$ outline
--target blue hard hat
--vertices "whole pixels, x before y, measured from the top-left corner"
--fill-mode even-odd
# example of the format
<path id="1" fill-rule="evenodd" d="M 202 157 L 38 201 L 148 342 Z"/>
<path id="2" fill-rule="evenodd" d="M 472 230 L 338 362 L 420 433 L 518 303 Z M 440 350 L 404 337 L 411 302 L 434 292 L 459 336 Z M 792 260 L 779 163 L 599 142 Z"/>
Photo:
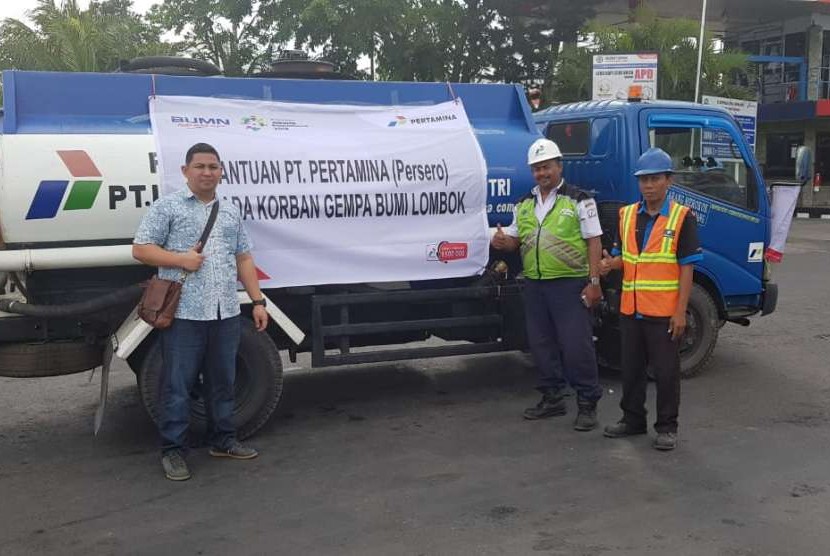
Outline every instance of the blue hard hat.
<path id="1" fill-rule="evenodd" d="M 636 163 L 634 175 L 638 176 L 668 173 L 673 173 L 673 166 L 671 158 L 665 151 L 659 148 L 653 147 L 642 154 Z"/>

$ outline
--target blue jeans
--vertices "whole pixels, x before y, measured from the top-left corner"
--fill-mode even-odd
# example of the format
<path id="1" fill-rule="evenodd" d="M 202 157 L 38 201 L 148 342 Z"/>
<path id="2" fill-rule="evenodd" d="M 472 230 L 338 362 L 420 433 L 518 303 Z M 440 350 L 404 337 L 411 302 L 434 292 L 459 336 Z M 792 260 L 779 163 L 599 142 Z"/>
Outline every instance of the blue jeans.
<path id="1" fill-rule="evenodd" d="M 164 367 L 161 377 L 160 421 L 159 425 L 163 453 L 174 450 L 186 451 L 190 414 L 190 401 L 192 392 L 200 371 L 203 373 L 205 406 L 210 427 L 208 440 L 213 447 L 224 449 L 235 440 L 235 428 L 232 422 L 234 407 L 234 383 L 236 368 L 236 359 L 240 338 L 240 317 L 236 316 L 222 320 L 202 321 L 175 319 L 170 327 L 161 332 Z"/>
<path id="2" fill-rule="evenodd" d="M 537 389 L 543 392 L 550 390 L 558 391 L 570 384 L 576 391 L 579 398 L 588 401 L 598 401 L 603 393 L 598 381 L 598 370 L 593 340 L 593 331 L 590 312 L 583 304 L 580 296 L 587 280 L 580 278 L 561 278 L 549 280 L 525 280 L 524 295 L 528 343 L 539 373 Z"/>

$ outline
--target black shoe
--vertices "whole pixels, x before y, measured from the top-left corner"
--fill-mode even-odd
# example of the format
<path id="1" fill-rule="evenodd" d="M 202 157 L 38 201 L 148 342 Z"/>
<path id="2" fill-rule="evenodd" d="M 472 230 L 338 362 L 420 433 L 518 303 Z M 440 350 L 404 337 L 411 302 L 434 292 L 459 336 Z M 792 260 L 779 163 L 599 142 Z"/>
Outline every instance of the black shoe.
<path id="1" fill-rule="evenodd" d="M 630 436 L 646 434 L 648 429 L 645 426 L 641 427 L 634 427 L 623 421 L 606 426 L 603 433 L 605 437 L 614 438 L 618 438 Z"/>
<path id="2" fill-rule="evenodd" d="M 526 409 L 523 413 L 524 418 L 530 420 L 537 420 L 557 416 L 565 415 L 568 411 L 562 395 L 557 392 L 545 392 L 537 405 Z"/>
<path id="3" fill-rule="evenodd" d="M 669 451 L 674 450 L 677 444 L 677 435 L 673 432 L 662 432 L 658 433 L 653 443 L 653 447 L 658 450 L 665 451 Z"/>
<path id="4" fill-rule="evenodd" d="M 578 413 L 573 426 L 574 430 L 581 431 L 590 431 L 598 426 L 596 411 L 597 401 L 578 400 Z"/>

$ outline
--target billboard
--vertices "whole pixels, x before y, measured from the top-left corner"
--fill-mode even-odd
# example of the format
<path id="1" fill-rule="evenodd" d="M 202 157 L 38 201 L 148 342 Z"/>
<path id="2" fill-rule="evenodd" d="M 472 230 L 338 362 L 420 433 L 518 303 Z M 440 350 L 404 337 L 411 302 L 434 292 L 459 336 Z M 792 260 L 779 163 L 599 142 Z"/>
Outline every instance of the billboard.
<path id="1" fill-rule="evenodd" d="M 592 100 L 623 100 L 633 96 L 638 96 L 645 100 L 653 100 L 657 98 L 658 53 L 642 53 L 638 54 L 602 54 L 593 56 L 592 83 Z"/>

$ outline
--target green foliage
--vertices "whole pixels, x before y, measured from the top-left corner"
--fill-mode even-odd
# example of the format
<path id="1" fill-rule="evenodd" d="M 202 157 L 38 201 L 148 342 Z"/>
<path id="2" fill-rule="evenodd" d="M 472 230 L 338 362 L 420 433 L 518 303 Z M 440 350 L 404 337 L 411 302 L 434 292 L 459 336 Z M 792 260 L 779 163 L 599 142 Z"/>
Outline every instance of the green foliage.
<path id="1" fill-rule="evenodd" d="M 659 19 L 649 12 L 642 10 L 636 12 L 633 23 L 626 27 L 597 26 L 589 27 L 590 46 L 578 47 L 572 46 L 564 50 L 551 83 L 552 95 L 558 103 L 591 99 L 591 67 L 593 54 L 655 52 L 659 53 L 658 84 L 658 98 L 665 99 L 694 101 L 698 49 L 699 22 L 685 19 Z M 754 95 L 750 89 L 734 84 L 732 77 L 749 72 L 748 56 L 739 52 L 716 52 L 714 38 L 707 34 L 704 43 L 701 83 L 701 93 L 734 98 L 752 99 Z"/>
<path id="2" fill-rule="evenodd" d="M 111 71 L 117 68 L 119 60 L 143 55 L 164 54 L 172 53 L 172 48 L 159 40 L 159 32 L 143 22 L 139 16 L 131 11 L 131 2 L 127 0 L 106 0 L 92 2 L 87 10 L 80 10 L 76 0 L 66 0 L 58 7 L 53 0 L 38 0 L 37 6 L 28 14 L 33 22 L 32 27 L 17 19 L 5 19 L 0 26 L 0 69 L 52 70 L 57 71 Z"/>
<path id="3" fill-rule="evenodd" d="M 531 84 L 539 84 L 548 81 L 561 55 L 564 45 L 576 43 L 582 26 L 595 15 L 597 7 L 603 0 L 582 0 L 577 3 L 570 3 L 564 8 L 562 2 L 555 0 L 528 0 L 518 3 L 513 0 L 498 0 L 498 9 L 500 16 L 500 29 L 494 33 L 496 50 L 493 66 L 493 80 Z"/>
<path id="4" fill-rule="evenodd" d="M 492 0 L 414 0 L 313 0 L 308 3 L 296 2 L 299 25 L 296 35 L 296 44 L 314 51 L 321 50 L 324 57 L 337 63 L 347 72 L 357 73 L 356 62 L 363 55 L 370 60 L 371 68 L 369 73 L 380 79 L 428 81 L 469 81 L 484 76 L 493 59 L 493 48 L 490 40 L 492 28 L 497 16 Z"/>
<path id="5" fill-rule="evenodd" d="M 284 9 L 291 3 L 276 0 L 165 0 L 161 4 L 154 6 L 148 14 L 148 20 L 167 31 L 171 31 L 183 39 L 176 46 L 190 54 L 207 59 L 217 65 L 228 75 L 243 75 L 253 73 L 270 64 L 274 50 L 287 42 L 293 35 L 292 27 L 287 23 L 291 21 L 291 14 Z"/>
<path id="6" fill-rule="evenodd" d="M 535 83 L 542 82 L 553 66 L 563 41 L 576 36 L 577 31 L 601 0 L 585 0 L 567 10 L 561 9 L 561 3 L 554 0 L 528 0 L 521 3 L 511 0 L 316 0 L 304 2 L 294 1 L 293 7 L 299 22 L 296 34 L 296 45 L 318 52 L 350 74 L 367 77 L 366 72 L 357 72 L 356 61 L 364 56 L 372 62 L 367 76 L 389 80 L 442 81 L 480 81 L 484 80 Z"/>

